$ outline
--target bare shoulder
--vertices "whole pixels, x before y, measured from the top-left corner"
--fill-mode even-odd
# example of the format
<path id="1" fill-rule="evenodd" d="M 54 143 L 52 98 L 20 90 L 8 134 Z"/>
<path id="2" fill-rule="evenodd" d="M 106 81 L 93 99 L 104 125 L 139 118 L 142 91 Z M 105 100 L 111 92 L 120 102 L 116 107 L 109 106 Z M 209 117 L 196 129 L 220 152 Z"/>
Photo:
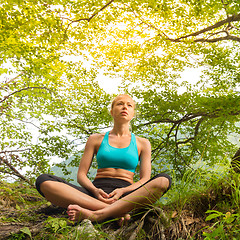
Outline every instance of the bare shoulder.
<path id="1" fill-rule="evenodd" d="M 100 139 L 104 137 L 105 133 L 93 133 L 95 134 L 91 134 L 89 137 L 89 139 L 94 139 L 92 140 Z"/>
<path id="2" fill-rule="evenodd" d="M 148 139 L 136 136 L 137 145 L 142 149 L 144 146 L 144 148 L 149 147 L 151 148 L 151 145 L 149 140 Z"/>
<path id="3" fill-rule="evenodd" d="M 85 150 L 88 149 L 93 149 L 94 153 L 95 154 L 96 154 L 100 146 L 102 141 L 105 134 L 103 133 L 101 134 L 94 134 L 90 135 L 87 141 L 85 148 Z"/>
<path id="4" fill-rule="evenodd" d="M 89 136 L 88 141 L 89 142 L 94 143 L 98 143 L 102 141 L 105 134 L 103 133 L 99 133 L 101 134 L 95 133 L 97 134 L 93 134 Z"/>

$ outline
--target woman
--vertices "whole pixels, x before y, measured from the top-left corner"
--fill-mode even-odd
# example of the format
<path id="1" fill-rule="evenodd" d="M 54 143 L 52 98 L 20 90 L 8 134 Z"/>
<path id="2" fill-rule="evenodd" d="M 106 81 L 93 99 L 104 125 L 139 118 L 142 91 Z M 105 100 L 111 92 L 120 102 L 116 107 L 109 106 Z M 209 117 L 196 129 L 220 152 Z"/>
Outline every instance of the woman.
<path id="1" fill-rule="evenodd" d="M 129 131 L 129 125 L 131 120 L 134 116 L 135 104 L 133 100 L 129 95 L 123 94 L 116 97 L 113 101 L 111 107 L 111 114 L 114 121 L 114 125 L 112 130 L 105 134 L 94 134 L 89 137 L 79 166 L 77 178 L 78 182 L 82 187 L 79 187 L 66 182 L 60 178 L 46 174 L 39 176 L 36 182 L 36 186 L 39 192 L 48 200 L 54 204 L 68 209 L 67 211 L 70 220 L 77 221 L 88 218 L 92 221 L 101 221 L 110 217 L 121 217 L 122 220 L 129 218 L 128 212 L 136 208 L 142 207 L 147 204 L 152 204 L 162 196 L 171 186 L 171 178 L 166 174 L 159 174 L 150 180 L 151 170 L 151 149 L 150 142 L 144 138 L 137 137 Z M 92 183 L 87 176 L 94 155 L 96 155 L 98 166 L 97 175 Z M 140 160 L 140 180 L 134 183 L 133 180 L 135 170 Z"/>

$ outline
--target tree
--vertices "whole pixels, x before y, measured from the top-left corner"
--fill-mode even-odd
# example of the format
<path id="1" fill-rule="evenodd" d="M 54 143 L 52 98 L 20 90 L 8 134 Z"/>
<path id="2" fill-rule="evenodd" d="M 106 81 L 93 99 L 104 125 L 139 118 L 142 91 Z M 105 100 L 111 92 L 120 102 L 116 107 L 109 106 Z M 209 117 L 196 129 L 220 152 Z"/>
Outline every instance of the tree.
<path id="1" fill-rule="evenodd" d="M 188 167 L 194 168 L 196 162 L 211 166 L 223 161 L 228 161 L 236 147 L 227 140 L 228 134 L 232 132 L 240 133 L 235 123 L 239 121 L 240 110 L 238 93 L 240 78 L 239 67 L 240 61 L 239 46 L 240 1 L 196 1 L 192 0 L 170 1 L 92 1 L 72 1 L 66 0 L 44 1 L 12 1 L 1 3 L 1 27 L 0 42 L 2 79 L 0 88 L 1 130 L 0 171 L 4 176 L 13 174 L 27 180 L 33 178 L 41 172 L 49 171 L 49 160 L 55 156 L 65 159 L 77 154 L 79 147 L 91 133 L 101 131 L 112 123 L 107 108 L 112 96 L 99 87 L 96 77 L 100 70 L 104 70 L 106 75 L 113 77 L 122 77 L 123 81 L 119 92 L 129 92 L 139 103 L 138 116 L 133 123 L 133 129 L 137 134 L 148 137 L 152 144 L 155 170 L 162 168 L 176 169 L 181 175 Z M 193 83 L 180 77 L 185 70 L 192 71 L 200 68 L 202 74 L 200 80 L 192 79 Z M 31 169 L 24 175 L 21 169 L 25 167 Z M 76 156 L 75 163 L 79 161 Z"/>

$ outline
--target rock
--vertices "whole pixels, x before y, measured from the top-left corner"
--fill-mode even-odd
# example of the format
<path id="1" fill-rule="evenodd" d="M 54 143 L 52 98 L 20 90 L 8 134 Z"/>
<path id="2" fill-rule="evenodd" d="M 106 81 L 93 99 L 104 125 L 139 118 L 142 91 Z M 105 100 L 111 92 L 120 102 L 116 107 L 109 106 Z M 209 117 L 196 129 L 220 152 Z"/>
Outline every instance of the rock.
<path id="1" fill-rule="evenodd" d="M 82 237 L 83 235 L 86 239 L 90 240 L 94 240 L 101 236 L 100 232 L 94 228 L 93 224 L 92 223 L 89 219 L 85 219 L 81 221 L 80 225 L 76 227 L 77 231 L 79 232 Z"/>

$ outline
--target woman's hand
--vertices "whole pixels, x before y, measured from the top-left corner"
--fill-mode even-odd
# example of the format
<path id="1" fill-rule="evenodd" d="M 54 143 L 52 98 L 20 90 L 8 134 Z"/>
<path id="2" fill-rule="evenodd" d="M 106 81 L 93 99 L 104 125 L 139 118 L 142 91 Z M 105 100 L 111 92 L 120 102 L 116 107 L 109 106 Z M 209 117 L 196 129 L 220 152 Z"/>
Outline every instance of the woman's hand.
<path id="1" fill-rule="evenodd" d="M 109 200 L 112 200 L 112 203 L 116 202 L 124 193 L 124 192 L 123 188 L 118 188 L 116 189 L 109 194 Z"/>
<path id="2" fill-rule="evenodd" d="M 108 204 L 111 204 L 117 201 L 124 193 L 124 192 L 123 188 L 120 188 L 116 189 L 109 194 L 108 194 L 101 189 L 100 188 L 96 188 L 98 189 L 95 189 L 94 194 L 97 198 L 99 200 Z"/>
<path id="3" fill-rule="evenodd" d="M 112 202 L 111 198 L 110 200 L 109 198 L 109 194 L 108 194 L 101 189 L 100 188 L 96 188 L 94 192 L 93 193 L 97 198 L 99 200 L 108 204 L 111 204 Z"/>

